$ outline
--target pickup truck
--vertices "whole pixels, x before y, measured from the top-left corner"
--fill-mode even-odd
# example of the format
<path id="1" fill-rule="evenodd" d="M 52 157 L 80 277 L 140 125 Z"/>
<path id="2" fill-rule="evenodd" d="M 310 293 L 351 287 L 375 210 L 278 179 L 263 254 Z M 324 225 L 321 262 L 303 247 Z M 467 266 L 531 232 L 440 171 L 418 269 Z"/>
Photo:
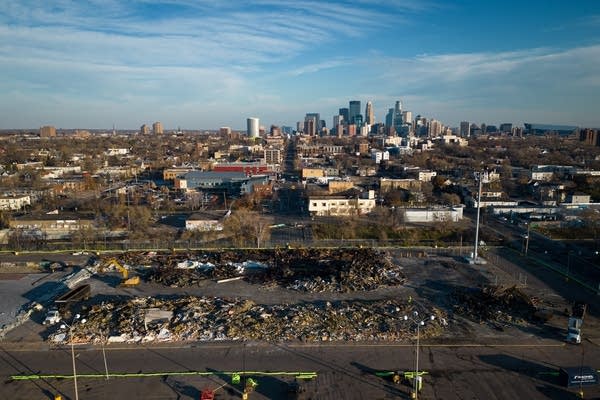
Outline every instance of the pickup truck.
<path id="1" fill-rule="evenodd" d="M 59 322 L 61 318 L 59 311 L 56 309 L 50 309 L 47 314 L 46 317 L 43 322 L 43 325 L 53 325 Z"/>

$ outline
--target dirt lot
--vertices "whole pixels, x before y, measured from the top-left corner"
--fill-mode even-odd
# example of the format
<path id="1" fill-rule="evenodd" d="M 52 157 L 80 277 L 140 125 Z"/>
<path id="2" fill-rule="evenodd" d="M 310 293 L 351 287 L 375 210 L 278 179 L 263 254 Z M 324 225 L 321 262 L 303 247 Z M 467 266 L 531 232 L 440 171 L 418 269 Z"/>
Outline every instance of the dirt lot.
<path id="1" fill-rule="evenodd" d="M 96 273 L 84 282 L 91 284 L 93 299 L 72 309 L 71 316 L 78 312 L 89 321 L 78 333 L 78 341 L 122 335 L 129 319 L 103 324 L 98 321 L 111 321 L 116 310 L 130 310 L 132 299 L 158 298 L 160 303 L 136 300 L 139 309 L 162 308 L 179 312 L 183 309 L 208 314 L 215 310 L 214 298 L 223 304 L 217 309 L 224 313 L 241 312 L 249 327 L 273 330 L 264 334 L 266 339 L 277 340 L 279 325 L 288 323 L 309 325 L 302 335 L 310 341 L 353 340 L 403 340 L 413 336 L 409 322 L 403 322 L 403 316 L 419 312 L 418 320 L 434 315 L 436 319 L 424 326 L 423 335 L 442 340 L 478 341 L 487 338 L 508 338 L 536 336 L 549 339 L 562 340 L 571 303 L 578 292 L 568 291 L 570 282 L 559 282 L 573 297 L 565 299 L 555 287 L 557 282 L 548 283 L 538 279 L 532 271 L 525 271 L 490 252 L 488 264 L 475 266 L 464 263 L 457 257 L 441 256 L 403 257 L 403 252 L 358 249 L 350 251 L 308 250 L 299 251 L 228 252 L 193 254 L 127 254 L 114 256 L 135 276 L 142 276 L 141 284 L 133 287 L 120 287 L 121 276 L 117 271 L 103 268 L 112 257 L 80 262 L 93 266 Z M 25 299 L 36 301 L 35 295 L 50 287 L 54 289 L 67 272 L 46 275 L 30 275 L 18 280 L 0 282 L 11 289 L 13 298 L 20 289 L 26 293 Z M 39 324 L 45 315 L 43 311 L 33 313 L 30 321 L 7 333 L 6 341 L 32 341 L 47 340 L 61 330 L 56 327 L 43 327 Z M 165 330 L 181 332 L 182 328 L 173 321 L 142 328 L 139 323 L 127 341 L 140 341 L 149 332 L 147 340 L 198 340 L 212 335 L 168 335 Z M 221 329 L 220 339 L 244 339 L 244 324 L 217 323 L 204 329 Z M 596 305 L 592 303 L 584 328 L 590 340 L 598 340 Z M 15 306 L 24 304 L 7 301 L 5 315 L 15 315 Z M 363 327 L 348 322 L 372 319 Z M 300 336 L 289 330 L 283 340 Z M 270 323 L 264 323 L 264 315 L 274 316 Z M 185 305 L 174 303 L 184 297 L 188 299 Z M 240 278 L 219 283 L 220 278 Z M 393 331 L 404 331 L 403 335 L 389 334 Z M 288 313 L 291 321 L 280 321 Z M 204 309 L 199 311 L 197 302 L 202 302 Z M 315 328 L 312 335 L 309 328 L 311 323 Z M 240 311 L 241 303 L 248 309 Z M 322 316 L 313 321 L 315 313 Z M 374 330 L 372 323 L 382 327 Z M 361 336 L 362 329 L 369 333 Z"/>
<path id="2" fill-rule="evenodd" d="M 265 266 L 274 265 L 272 254 L 178 254 L 175 260 L 159 254 L 113 255 L 127 267 L 130 275 L 143 277 L 139 286 L 121 287 L 122 275 L 113 269 L 97 270 L 102 263 L 81 259 L 77 266 L 95 265 L 97 274 L 82 282 L 90 284 L 93 298 L 73 309 L 68 321 L 79 311 L 87 320 L 75 334 L 79 341 L 97 343 L 106 337 L 129 333 L 132 340 L 106 346 L 111 371 L 132 372 L 194 370 L 239 370 L 243 367 L 258 370 L 316 370 L 319 379 L 306 383 L 306 398 L 409 398 L 410 383 L 394 386 L 389 379 L 375 376 L 377 371 L 410 370 L 414 367 L 415 322 L 402 319 L 418 310 L 420 319 L 435 314 L 435 322 L 428 322 L 421 332 L 422 369 L 429 372 L 421 398 L 516 398 L 526 393 L 527 398 L 575 398 L 575 393 L 559 386 L 555 376 L 558 367 L 581 363 L 580 349 L 584 348 L 587 365 L 599 355 L 600 332 L 597 316 L 597 298 L 578 289 L 573 283 L 554 278 L 545 271 L 524 268 L 506 261 L 501 252 L 487 252 L 488 264 L 474 266 L 461 262 L 459 257 L 438 255 L 407 258 L 404 251 L 366 251 L 361 254 L 343 254 L 344 265 L 331 261 L 337 258 L 313 251 L 299 269 L 293 265 L 294 255 L 287 254 L 285 273 L 264 272 Z M 5 335 L 0 366 L 3 376 L 28 371 L 69 374 L 70 358 L 65 334 L 55 343 L 49 340 L 65 332 L 57 326 L 41 326 L 44 312 L 39 311 Z M 201 387 L 228 383 L 223 377 L 195 378 L 166 375 L 162 378 L 132 378 L 110 381 L 90 380 L 81 382 L 88 399 L 141 393 L 140 385 L 148 389 L 146 398 L 197 398 Z M 68 290 L 62 283 L 80 269 L 70 266 L 63 271 L 20 275 L 23 271 L 11 270 L 0 283 L 0 289 L 7 300 L 0 305 L 7 318 L 15 315 L 20 307 L 36 300 L 49 306 L 53 294 Z M 563 344 L 568 311 L 573 300 L 586 300 L 590 306 L 583 329 L 584 345 L 572 347 Z M 66 398 L 73 391 L 70 380 L 48 380 L 41 383 L 12 383 L 0 391 L 5 398 L 19 393 L 64 393 Z M 286 398 L 288 378 L 262 378 L 260 389 L 252 398 Z M 79 368 L 93 374 L 104 369 L 98 346 L 78 347 Z M 174 311 L 170 321 L 143 321 L 137 309 Z M 180 334 L 210 320 L 210 315 L 223 315 L 203 327 L 204 337 L 187 337 Z M 171 267 L 166 273 L 192 277 L 187 281 L 157 279 L 157 268 Z M 223 275 L 206 275 L 203 264 L 223 261 Z M 223 335 L 216 339 L 246 339 L 238 342 L 220 341 L 220 347 L 212 349 L 211 330 Z M 227 386 L 217 399 L 234 399 L 240 396 L 236 388 Z M 539 309 L 553 315 L 548 321 L 534 317 Z M 243 274 L 243 262 L 251 261 L 250 274 Z M 189 266 L 175 270 L 174 265 L 186 262 Z M 291 329 L 302 325 L 304 336 Z M 321 272 L 305 273 L 312 266 Z M 218 283 L 221 278 L 240 278 Z"/>

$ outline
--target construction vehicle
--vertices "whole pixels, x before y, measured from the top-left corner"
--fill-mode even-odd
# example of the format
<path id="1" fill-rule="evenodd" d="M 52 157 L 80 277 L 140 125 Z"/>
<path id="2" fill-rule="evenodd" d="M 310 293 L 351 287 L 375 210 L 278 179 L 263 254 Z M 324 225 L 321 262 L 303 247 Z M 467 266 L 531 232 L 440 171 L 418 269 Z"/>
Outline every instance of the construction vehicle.
<path id="1" fill-rule="evenodd" d="M 67 266 L 68 265 L 64 262 L 60 261 L 54 261 L 45 259 L 40 262 L 40 266 L 42 270 L 49 273 L 53 273 L 57 271 L 63 271 Z"/>
<path id="2" fill-rule="evenodd" d="M 579 344 L 581 343 L 581 329 L 587 307 L 586 303 L 579 302 L 575 302 L 572 308 L 571 316 L 569 317 L 568 324 L 568 328 L 566 340 L 568 343 Z"/>
<path id="3" fill-rule="evenodd" d="M 104 264 L 108 267 L 114 266 L 122 275 L 122 280 L 120 286 L 130 287 L 138 285 L 140 282 L 139 276 L 129 277 L 129 270 L 122 265 L 117 259 L 113 258 Z"/>

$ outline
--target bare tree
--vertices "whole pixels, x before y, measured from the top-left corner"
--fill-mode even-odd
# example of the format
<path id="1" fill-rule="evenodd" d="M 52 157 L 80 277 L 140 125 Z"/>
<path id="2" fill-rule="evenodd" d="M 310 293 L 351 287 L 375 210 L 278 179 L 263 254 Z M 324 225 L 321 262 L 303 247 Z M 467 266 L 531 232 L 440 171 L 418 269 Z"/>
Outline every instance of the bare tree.
<path id="1" fill-rule="evenodd" d="M 242 208 L 234 211 L 225 221 L 225 230 L 229 235 L 235 246 L 247 246 L 251 244 L 259 248 L 270 238 L 270 227 L 273 222 L 272 218 L 261 215 L 257 212 Z"/>

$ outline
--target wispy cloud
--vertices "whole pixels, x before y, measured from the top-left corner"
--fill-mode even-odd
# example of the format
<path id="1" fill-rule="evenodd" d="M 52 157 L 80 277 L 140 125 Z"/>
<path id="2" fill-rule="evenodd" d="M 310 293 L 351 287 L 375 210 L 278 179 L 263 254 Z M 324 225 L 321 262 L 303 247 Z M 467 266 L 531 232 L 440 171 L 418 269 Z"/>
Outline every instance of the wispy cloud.
<path id="1" fill-rule="evenodd" d="M 27 51 L 32 48 L 54 49 L 58 53 L 76 53 L 65 49 L 74 46 L 76 51 L 83 50 L 78 46 L 83 42 L 96 50 L 99 57 L 103 57 L 111 46 L 116 43 L 121 54 L 154 53 L 154 60 L 175 60 L 174 52 L 189 57 L 192 53 L 214 64 L 219 59 L 224 65 L 235 59 L 240 63 L 272 62 L 273 58 L 290 58 L 318 43 L 322 44 L 347 36 L 355 37 L 392 20 L 386 14 L 363 5 L 344 2 L 338 3 L 311 1 L 279 1 L 259 0 L 242 4 L 225 2 L 176 0 L 160 1 L 133 0 L 129 1 L 64 0 L 48 1 L 24 0 L 17 2 L 3 2 L 0 6 L 0 21 L 4 22 L 3 43 L 12 43 L 11 50 L 18 46 Z"/>
<path id="2" fill-rule="evenodd" d="M 567 49 L 537 48 L 506 52 L 488 52 L 426 55 L 404 58 L 381 57 L 371 73 L 378 82 L 384 81 L 389 83 L 385 91 L 389 96 L 416 96 L 417 104 L 410 105 L 416 109 L 429 109 L 420 97 L 426 93 L 428 98 L 447 102 L 447 106 L 437 107 L 442 117 L 456 123 L 460 118 L 467 119 L 474 114 L 491 115 L 502 107 L 506 108 L 505 119 L 519 121 L 528 119 L 528 115 L 546 115 L 546 120 L 555 120 L 566 109 L 571 110 L 569 119 L 563 122 L 588 124 L 594 119 L 593 103 L 580 101 L 584 98 L 598 98 L 597 92 L 600 87 L 600 73 L 597 66 L 600 62 L 600 44 Z M 369 80 L 365 86 L 375 83 Z"/>
<path id="3" fill-rule="evenodd" d="M 21 0 L 0 2 L 0 92 L 0 120 L 12 127 L 18 113 L 16 106 L 37 110 L 39 123 L 53 115 L 64 115 L 68 121 L 71 106 L 82 120 L 84 116 L 96 121 L 115 116 L 125 118 L 131 125 L 150 114 L 169 113 L 174 121 L 185 121 L 207 127 L 230 121 L 234 113 L 261 114 L 275 122 L 292 121 L 308 110 L 334 114 L 350 98 L 372 100 L 382 119 L 385 110 L 400 96 L 415 113 L 436 110 L 439 118 L 466 118 L 471 110 L 498 109 L 497 103 L 512 104 L 505 112 L 545 107 L 556 116 L 565 102 L 570 103 L 573 119 L 577 119 L 598 103 L 600 49 L 590 36 L 571 49 L 544 43 L 537 47 L 505 51 L 458 51 L 414 55 L 418 34 L 407 28 L 422 18 L 419 29 L 426 29 L 424 21 L 430 13 L 443 14 L 443 8 L 458 9 L 443 2 L 424 0 L 251 0 L 247 1 L 181 0 Z M 589 32 L 600 23 L 599 15 L 591 14 L 576 22 Z M 591 100 L 575 108 L 577 96 Z M 99 110 L 95 113 L 80 112 L 83 108 Z M 200 116 L 211 119 L 203 125 Z M 22 112 L 23 121 L 32 115 Z M 423 52 L 435 51 L 423 46 Z M 291 93 L 294 103 L 287 103 Z"/>
<path id="4" fill-rule="evenodd" d="M 349 66 L 353 65 L 352 60 L 347 58 L 339 58 L 312 64 L 308 64 L 288 71 L 286 75 L 297 76 L 306 74 L 310 74 L 319 72 L 323 70 L 330 69 L 342 66 Z"/>

